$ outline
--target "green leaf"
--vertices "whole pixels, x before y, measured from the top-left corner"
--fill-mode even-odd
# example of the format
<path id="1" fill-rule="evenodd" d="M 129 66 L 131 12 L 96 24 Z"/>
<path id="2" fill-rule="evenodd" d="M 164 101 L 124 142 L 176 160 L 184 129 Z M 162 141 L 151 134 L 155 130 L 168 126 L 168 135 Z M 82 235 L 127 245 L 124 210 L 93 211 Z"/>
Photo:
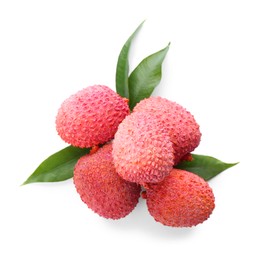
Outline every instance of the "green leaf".
<path id="1" fill-rule="evenodd" d="M 239 163 L 226 163 L 219 160 L 213 157 L 202 155 L 192 154 L 193 161 L 183 161 L 176 166 L 176 168 L 186 170 L 194 173 L 198 175 L 207 181 L 211 179 L 220 173 L 229 168 L 234 166 Z"/>
<path id="2" fill-rule="evenodd" d="M 71 146 L 65 148 L 52 155 L 42 162 L 38 167 L 23 184 L 23 185 L 31 183 L 40 182 L 57 182 L 66 180 L 73 177 L 73 170 L 76 163 L 79 158 L 84 155 L 89 153 L 90 149 L 85 147 L 84 149 Z"/>
<path id="3" fill-rule="evenodd" d="M 122 48 L 118 58 L 117 66 L 116 71 L 116 92 L 123 97 L 128 98 L 129 98 L 128 84 L 129 64 L 128 57 L 129 51 L 132 41 L 137 33 L 143 25 L 144 21 L 137 27 L 137 28 L 134 32 L 128 39 Z"/>
<path id="4" fill-rule="evenodd" d="M 167 53 L 169 48 L 170 42 L 165 48 L 143 59 L 141 63 L 136 67 L 129 77 L 128 83 L 129 85 L 129 104 L 131 111 L 137 103 L 143 99 L 149 97 L 155 88 L 159 83 L 161 79 L 162 72 L 161 71 L 162 64 Z"/>

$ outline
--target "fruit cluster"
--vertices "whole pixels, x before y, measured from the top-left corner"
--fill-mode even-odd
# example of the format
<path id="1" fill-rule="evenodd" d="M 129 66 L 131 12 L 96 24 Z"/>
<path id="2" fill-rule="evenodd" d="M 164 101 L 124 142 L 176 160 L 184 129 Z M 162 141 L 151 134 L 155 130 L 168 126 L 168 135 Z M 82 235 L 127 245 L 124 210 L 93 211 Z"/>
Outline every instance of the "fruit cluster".
<path id="1" fill-rule="evenodd" d="M 207 182 L 199 176 L 187 171 L 174 168 L 181 160 L 192 160 L 190 153 L 199 145 L 201 136 L 199 127 L 192 114 L 180 105 L 161 97 L 152 97 L 141 100 L 130 113 L 128 101 L 106 86 L 100 85 L 94 85 L 83 89 L 70 97 L 63 102 L 56 117 L 56 129 L 61 138 L 69 144 L 82 148 L 92 147 L 90 153 L 80 158 L 74 168 L 74 184 L 83 202 L 96 213 L 105 218 L 117 219 L 125 217 L 135 208 L 141 195 L 146 199 L 148 210 L 155 220 L 167 226 L 180 227 L 191 227 L 203 222 L 209 217 L 215 206 L 213 193 Z"/>

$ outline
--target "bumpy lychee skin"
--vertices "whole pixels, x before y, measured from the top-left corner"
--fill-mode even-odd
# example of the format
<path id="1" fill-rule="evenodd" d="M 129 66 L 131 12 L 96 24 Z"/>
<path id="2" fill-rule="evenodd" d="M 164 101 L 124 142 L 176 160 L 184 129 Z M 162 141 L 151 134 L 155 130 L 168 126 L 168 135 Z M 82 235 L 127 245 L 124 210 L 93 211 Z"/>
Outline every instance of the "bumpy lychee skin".
<path id="1" fill-rule="evenodd" d="M 119 126 L 113 141 L 113 155 L 115 168 L 119 175 L 126 180 L 142 184 L 149 182 L 150 183 L 155 183 L 163 180 L 165 176 L 167 176 L 172 168 L 174 159 L 172 143 L 169 134 L 159 119 L 155 116 L 151 114 L 136 112 L 138 113 L 133 113 L 126 117 Z"/>
<path id="2" fill-rule="evenodd" d="M 116 173 L 113 163 L 112 154 L 112 143 L 105 145 L 93 154 L 86 155 L 79 159 L 74 170 L 74 182 L 76 189 L 84 203 L 97 214 L 105 218 L 116 219 L 122 218 L 129 214 L 134 209 L 138 202 L 140 194 L 141 188 L 138 184 L 125 181 Z"/>
<path id="3" fill-rule="evenodd" d="M 167 99 L 160 97 L 151 97 L 141 101 L 134 107 L 133 112 L 145 112 L 149 113 L 158 114 L 165 126 L 168 130 L 170 136 L 173 143 L 173 147 L 175 152 L 175 166 L 182 158 L 182 157 L 191 152 L 199 145 L 201 137 L 201 133 L 198 125 L 193 115 L 180 105 Z"/>
<path id="4" fill-rule="evenodd" d="M 112 139 L 120 122 L 129 114 L 129 108 L 127 102 L 121 97 L 107 86 L 99 85 L 93 85 L 95 86 L 90 86 L 79 91 L 75 94 L 71 96 L 63 102 L 58 112 L 56 119 L 56 128 L 58 133 L 63 140 L 71 145 L 83 148 L 85 147 L 89 147 L 104 143 Z"/>
<path id="5" fill-rule="evenodd" d="M 155 220 L 165 225 L 175 227 L 191 227 L 203 222 L 209 218 L 215 206 L 214 201 L 214 195 L 212 190 L 209 186 L 207 182 L 200 177 L 190 172 L 177 169 L 173 169 L 169 175 L 161 183 L 150 185 L 146 192 L 148 210 Z"/>

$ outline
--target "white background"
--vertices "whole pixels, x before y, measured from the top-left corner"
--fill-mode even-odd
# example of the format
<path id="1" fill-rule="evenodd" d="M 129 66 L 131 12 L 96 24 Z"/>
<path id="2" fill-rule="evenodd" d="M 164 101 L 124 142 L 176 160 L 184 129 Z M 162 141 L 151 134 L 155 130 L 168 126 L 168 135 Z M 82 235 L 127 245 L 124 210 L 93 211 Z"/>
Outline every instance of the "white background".
<path id="1" fill-rule="evenodd" d="M 196 1 L 99 1 L 15 0 L 0 0 L 0 108 L 1 168 L 0 191 L 0 259 L 149 259 L 231 259 L 254 259 L 254 217 L 254 132 L 255 40 L 254 31 L 255 19 L 253 1 Z M 167 227 L 155 222 L 146 209 L 145 201 L 141 200 L 135 210 L 127 217 L 118 221 L 106 220 L 96 215 L 82 203 L 71 180 L 61 183 L 20 185 L 45 158 L 66 146 L 56 133 L 54 122 L 57 110 L 64 99 L 84 87 L 95 84 L 105 84 L 115 89 L 115 70 L 117 58 L 122 45 L 137 26 L 143 19 L 147 19 L 134 43 L 130 56 L 131 71 L 142 58 L 166 46 L 170 40 L 171 45 L 163 67 L 163 78 L 155 93 L 180 103 L 194 114 L 201 127 L 203 137 L 195 153 L 211 155 L 226 162 L 241 162 L 236 166 L 229 169 L 209 182 L 216 196 L 216 207 L 210 219 L 194 228 L 179 229 Z"/>

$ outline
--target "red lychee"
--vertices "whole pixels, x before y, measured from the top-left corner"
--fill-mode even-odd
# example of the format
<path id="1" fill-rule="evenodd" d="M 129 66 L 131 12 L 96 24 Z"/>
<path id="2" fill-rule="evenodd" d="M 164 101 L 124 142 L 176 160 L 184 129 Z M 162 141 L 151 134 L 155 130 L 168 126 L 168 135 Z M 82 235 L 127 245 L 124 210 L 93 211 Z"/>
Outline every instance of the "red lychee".
<path id="1" fill-rule="evenodd" d="M 74 170 L 74 182 L 76 189 L 84 203 L 96 213 L 105 218 L 117 219 L 122 218 L 129 214 L 134 209 L 138 202 L 140 194 L 141 188 L 138 184 L 129 182 L 124 180 L 117 174 L 113 164 L 112 153 L 112 144 L 110 143 L 98 149 L 98 151 L 92 154 L 86 155 L 80 158 L 77 163 Z"/>
<path id="2" fill-rule="evenodd" d="M 180 105 L 167 99 L 160 97 L 151 97 L 141 101 L 134 107 L 133 112 L 141 112 L 150 113 L 158 115 L 160 119 L 163 123 L 165 128 L 167 128 L 169 134 L 172 142 L 175 153 L 175 166 L 182 158 L 182 157 L 191 152 L 199 145 L 201 137 L 199 126 L 196 121 L 192 114 Z"/>
<path id="3" fill-rule="evenodd" d="M 165 225 L 175 227 L 191 227 L 203 222 L 209 218 L 215 206 L 214 200 L 214 195 L 212 190 L 206 181 L 197 175 L 187 171 L 177 169 L 173 169 L 167 177 L 161 182 L 157 184 L 151 184 L 149 188 L 147 187 L 146 193 L 148 210 L 155 220 Z"/>
<path id="4" fill-rule="evenodd" d="M 79 91 L 64 101 L 58 111 L 56 119 L 56 128 L 58 133 L 63 140 L 71 145 L 83 148 L 86 147 L 90 147 L 107 142 L 113 138 L 119 124 L 129 113 L 129 108 L 127 102 L 121 97 L 107 86 L 99 85 L 93 85 L 95 86 L 90 86 Z"/>
<path id="5" fill-rule="evenodd" d="M 119 126 L 113 141 L 113 159 L 116 170 L 120 176 L 126 180 L 142 184 L 149 182 L 150 183 L 155 183 L 161 181 L 168 175 L 172 168 L 174 159 L 172 143 L 168 132 L 164 127 L 161 121 L 155 116 L 150 113 L 133 113 L 126 117 Z"/>

